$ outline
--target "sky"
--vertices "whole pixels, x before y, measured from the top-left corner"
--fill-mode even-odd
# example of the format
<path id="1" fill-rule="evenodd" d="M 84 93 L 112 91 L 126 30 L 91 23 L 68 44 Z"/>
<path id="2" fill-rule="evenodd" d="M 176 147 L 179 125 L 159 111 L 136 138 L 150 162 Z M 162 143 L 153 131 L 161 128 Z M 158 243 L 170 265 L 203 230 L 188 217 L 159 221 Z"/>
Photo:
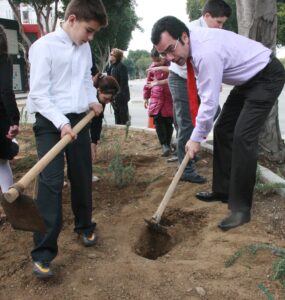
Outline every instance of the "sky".
<path id="1" fill-rule="evenodd" d="M 186 23 L 188 19 L 186 12 L 186 0 L 136 0 L 137 5 L 136 8 L 136 12 L 137 16 L 143 18 L 139 23 L 144 30 L 144 32 L 140 32 L 137 28 L 132 34 L 132 39 L 129 45 L 128 50 L 134 50 L 143 49 L 149 51 L 151 50 L 152 46 L 150 39 L 152 26 L 159 19 L 167 15 L 172 15 L 180 19 Z"/>

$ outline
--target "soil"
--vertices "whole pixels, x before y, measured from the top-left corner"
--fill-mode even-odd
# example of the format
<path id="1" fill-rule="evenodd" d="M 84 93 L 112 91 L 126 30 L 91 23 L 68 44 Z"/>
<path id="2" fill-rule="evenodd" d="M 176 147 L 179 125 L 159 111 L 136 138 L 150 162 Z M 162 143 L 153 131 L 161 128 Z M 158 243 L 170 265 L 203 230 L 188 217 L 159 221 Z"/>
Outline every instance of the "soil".
<path id="1" fill-rule="evenodd" d="M 199 201 L 195 198 L 195 192 L 211 189 L 212 166 L 212 156 L 201 151 L 201 159 L 197 163 L 198 172 L 207 177 L 208 181 L 204 186 L 180 181 L 162 218 L 161 224 L 167 227 L 167 235 L 157 235 L 145 225 L 144 218 L 150 219 L 161 201 L 177 169 L 176 163 L 168 163 L 161 153 L 157 138 L 154 134 L 134 131 L 129 131 L 127 139 L 125 129 L 104 129 L 104 135 L 99 146 L 98 157 L 93 172 L 101 179 L 93 184 L 93 217 L 97 224 L 98 244 L 91 248 L 84 248 L 73 230 L 73 218 L 70 206 L 68 186 L 63 189 L 63 226 L 59 241 L 59 254 L 52 264 L 56 277 L 48 281 L 40 281 L 32 275 L 30 253 L 32 246 L 32 233 L 13 230 L 7 220 L 0 225 L 0 300 L 35 299 L 93 299 L 97 300 L 118 299 L 170 299 L 248 300 L 255 299 L 285 299 L 285 289 L 278 280 L 273 280 L 273 265 L 278 259 L 276 248 L 285 248 L 285 226 L 284 222 L 285 202 L 280 196 L 255 194 L 251 222 L 238 228 L 225 232 L 218 230 L 217 225 L 228 213 L 227 205 L 220 202 L 206 203 Z M 19 137 L 21 152 L 12 164 L 16 181 L 34 164 L 36 158 L 31 129 L 27 127 Z M 114 157 L 119 144 L 125 167 L 130 164 L 136 169 L 130 183 L 122 187 L 117 187 L 114 182 L 109 167 L 110 162 Z M 240 250 L 253 244 L 259 249 L 255 254 Z M 33 186 L 26 189 L 26 194 L 33 194 Z M 228 263 L 236 252 L 237 260 L 233 263 Z M 262 250 L 271 246 L 275 251 Z"/>

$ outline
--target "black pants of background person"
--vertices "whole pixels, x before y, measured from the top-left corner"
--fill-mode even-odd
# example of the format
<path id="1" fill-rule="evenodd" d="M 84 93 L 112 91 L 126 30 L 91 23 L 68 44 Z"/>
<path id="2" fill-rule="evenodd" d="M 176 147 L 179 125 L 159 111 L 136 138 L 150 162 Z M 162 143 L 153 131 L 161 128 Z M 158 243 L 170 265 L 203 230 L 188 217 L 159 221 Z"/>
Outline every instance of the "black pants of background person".
<path id="1" fill-rule="evenodd" d="M 129 120 L 129 115 L 128 102 L 124 103 L 116 103 L 112 104 L 114 111 L 115 120 L 115 124 L 121 125 L 125 125 Z"/>
<path id="2" fill-rule="evenodd" d="M 71 204 L 75 219 L 75 232 L 82 233 L 88 233 L 93 232 L 96 224 L 92 223 L 91 219 L 92 215 L 92 168 L 89 129 L 87 125 L 78 135 L 77 139 L 67 146 L 65 150 L 60 153 L 56 157 L 44 170 L 39 176 L 38 185 L 38 193 L 36 201 L 39 209 L 44 219 L 47 226 L 47 233 L 43 235 L 44 234 L 34 233 L 34 248 L 31 253 L 33 261 L 50 262 L 57 254 L 58 250 L 57 241 L 62 225 L 62 191 L 64 179 L 64 154 L 66 154 L 67 168 L 68 177 L 71 185 Z M 39 158 L 43 157 L 60 139 L 60 133 L 51 122 L 39 114 L 36 114 L 36 121 L 33 128 L 36 139 L 36 144 Z M 67 114 L 72 127 L 81 119 L 86 115 L 84 114 Z"/>
<path id="3" fill-rule="evenodd" d="M 8 132 L 10 127 L 8 119 L 4 116 L 0 116 L 0 158 L 3 159 L 12 159 L 11 154 L 12 144 L 12 140 L 7 138 L 6 136 Z"/>
<path id="4" fill-rule="evenodd" d="M 170 146 L 173 132 L 173 118 L 171 117 L 163 117 L 159 114 L 154 116 L 153 117 L 157 135 L 160 143 L 162 145 L 166 145 Z"/>
<path id="5" fill-rule="evenodd" d="M 227 99 L 224 105 L 221 113 L 214 128 L 214 145 L 213 168 L 213 191 L 219 193 L 229 194 L 229 208 L 232 212 L 241 211 L 247 212 L 251 209 L 253 193 L 256 177 L 258 146 L 258 140 L 259 134 L 273 105 L 281 92 L 284 85 L 285 76 L 284 69 L 280 62 L 275 58 L 261 71 L 246 83 L 240 86 L 234 87 Z"/>

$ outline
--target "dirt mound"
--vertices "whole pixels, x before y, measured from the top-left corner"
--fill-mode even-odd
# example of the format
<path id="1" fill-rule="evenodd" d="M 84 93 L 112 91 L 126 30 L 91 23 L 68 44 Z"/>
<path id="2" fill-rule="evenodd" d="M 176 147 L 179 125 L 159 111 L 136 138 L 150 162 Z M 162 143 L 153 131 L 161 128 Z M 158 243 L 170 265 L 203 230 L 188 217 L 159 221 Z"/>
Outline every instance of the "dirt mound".
<path id="1" fill-rule="evenodd" d="M 199 173 L 208 177 L 208 183 L 201 185 L 180 182 L 162 218 L 161 224 L 167 228 L 167 236 L 156 236 L 145 224 L 144 219 L 150 219 L 161 201 L 177 169 L 175 163 L 167 163 L 165 158 L 161 157 L 161 150 L 155 135 L 130 131 L 126 139 L 124 130 L 107 129 L 99 146 L 98 159 L 93 168 L 94 174 L 101 179 L 93 183 L 94 219 L 98 225 L 98 244 L 91 248 L 83 248 L 73 229 L 73 216 L 70 206 L 68 185 L 63 191 L 63 227 L 59 241 L 59 254 L 52 264 L 56 276 L 51 280 L 44 282 L 35 279 L 31 273 L 30 251 L 32 247 L 32 234 L 13 230 L 7 221 L 0 225 L 0 300 L 30 299 L 93 299 L 98 300 L 117 299 L 171 299 L 247 300 L 264 299 L 284 299 L 285 290 L 280 281 L 271 278 L 274 273 L 273 264 L 278 258 L 274 249 L 285 247 L 284 237 L 285 229 L 284 223 L 285 203 L 278 195 L 255 195 L 252 222 L 225 233 L 218 230 L 217 225 L 228 213 L 227 205 L 220 202 L 206 203 L 199 201 L 195 198 L 195 192 L 211 189 L 212 157 L 205 153 L 201 153 L 201 160 L 196 164 Z M 21 146 L 20 156 L 13 162 L 16 178 L 20 178 L 36 159 L 30 127 L 19 138 Z M 115 148 L 120 143 L 123 164 L 134 167 L 134 173 L 129 184 L 118 187 L 114 184 L 110 163 L 116 154 Z M 32 185 L 26 192 L 32 196 Z M 249 245 L 255 245 L 256 251 L 251 251 Z"/>

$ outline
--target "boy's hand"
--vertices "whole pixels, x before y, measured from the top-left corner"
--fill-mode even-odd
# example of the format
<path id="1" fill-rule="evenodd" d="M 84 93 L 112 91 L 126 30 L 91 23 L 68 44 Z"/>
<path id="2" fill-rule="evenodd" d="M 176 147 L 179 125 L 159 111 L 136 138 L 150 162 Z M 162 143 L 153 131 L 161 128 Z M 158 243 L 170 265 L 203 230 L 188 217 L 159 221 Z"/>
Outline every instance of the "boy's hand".
<path id="1" fill-rule="evenodd" d="M 148 107 L 148 99 L 144 99 L 144 108 L 147 109 Z"/>
<path id="2" fill-rule="evenodd" d="M 71 136 L 72 140 L 75 140 L 77 138 L 77 134 L 73 131 L 70 124 L 68 124 L 70 123 L 66 124 L 62 127 L 61 132 L 61 138 L 65 137 L 64 136 L 69 134 Z"/>
<path id="3" fill-rule="evenodd" d="M 6 136 L 8 139 L 12 139 L 16 137 L 16 136 L 19 132 L 19 126 L 17 125 L 13 125 L 11 126 L 10 126 L 9 130 Z"/>
<path id="4" fill-rule="evenodd" d="M 95 116 L 101 115 L 100 114 L 103 110 L 103 106 L 99 103 L 95 102 L 97 103 L 93 103 L 89 105 L 89 108 L 93 110 L 95 112 Z"/>
<path id="5" fill-rule="evenodd" d="M 195 142 L 195 141 L 190 140 L 186 143 L 185 148 L 185 150 L 190 159 L 194 159 L 195 155 L 200 149 L 200 144 L 199 142 Z"/>

